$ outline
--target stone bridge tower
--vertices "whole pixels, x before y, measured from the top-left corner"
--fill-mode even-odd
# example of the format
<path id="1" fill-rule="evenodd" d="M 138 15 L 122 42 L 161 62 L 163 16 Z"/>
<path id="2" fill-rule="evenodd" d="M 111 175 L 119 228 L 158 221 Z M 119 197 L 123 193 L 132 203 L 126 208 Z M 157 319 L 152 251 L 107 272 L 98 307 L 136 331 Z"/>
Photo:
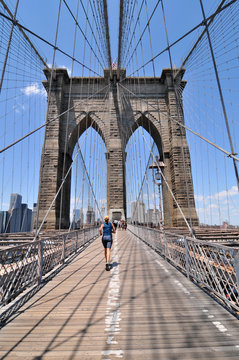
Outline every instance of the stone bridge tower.
<path id="1" fill-rule="evenodd" d="M 166 165 L 164 174 L 171 189 L 186 218 L 191 220 L 192 225 L 198 225 L 198 219 L 195 208 L 189 149 L 187 143 L 185 130 L 173 121 L 174 117 L 183 123 L 183 110 L 178 105 L 178 100 L 175 96 L 175 86 L 184 87 L 186 82 L 182 80 L 183 70 L 179 73 L 174 86 L 172 82 L 172 73 L 170 69 L 164 69 L 160 78 L 126 78 L 125 70 L 113 70 L 112 78 L 108 69 L 104 70 L 104 77 L 96 78 L 69 77 L 66 69 L 55 69 L 52 81 L 51 92 L 48 96 L 48 122 L 45 132 L 45 139 L 41 161 L 42 162 L 39 187 L 39 223 L 43 219 L 54 197 L 58 190 L 62 179 L 67 172 L 72 162 L 72 156 L 74 148 L 78 139 L 87 127 L 91 126 L 101 135 L 107 150 L 106 156 L 107 162 L 107 210 L 112 219 L 119 219 L 126 216 L 125 162 L 126 158 L 125 150 L 128 140 L 133 132 L 140 126 L 149 131 L 157 146 L 161 158 Z M 163 184 L 164 221 L 166 226 L 186 226 L 173 200 L 169 195 L 165 184 Z M 71 175 L 69 174 L 63 188 L 63 203 L 60 228 L 65 228 L 69 227 Z M 50 211 L 44 226 L 47 229 L 55 229 L 59 227 L 60 212 L 60 196 L 58 196 Z M 46 68 L 45 73 L 47 80 L 42 82 L 49 93 L 50 73 Z M 127 97 L 122 97 L 122 92 L 129 93 Z M 65 150 L 66 151 L 65 166 L 63 166 Z M 66 111 L 69 105 L 70 111 Z"/>

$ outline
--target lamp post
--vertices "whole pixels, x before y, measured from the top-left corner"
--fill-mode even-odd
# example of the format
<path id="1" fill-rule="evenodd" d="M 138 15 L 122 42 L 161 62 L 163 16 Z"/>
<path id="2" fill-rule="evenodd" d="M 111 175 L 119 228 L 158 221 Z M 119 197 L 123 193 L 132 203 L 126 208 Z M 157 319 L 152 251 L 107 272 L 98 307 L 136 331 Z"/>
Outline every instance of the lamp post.
<path id="1" fill-rule="evenodd" d="M 159 207 L 160 217 L 159 222 L 161 234 L 162 236 L 163 226 L 162 205 L 161 198 L 161 192 L 160 188 L 162 184 L 162 178 L 161 173 L 163 170 L 165 166 L 164 162 L 159 160 L 158 155 L 157 157 L 156 155 L 155 160 L 149 167 L 151 170 L 152 168 L 153 182 L 158 186 L 159 196 Z"/>

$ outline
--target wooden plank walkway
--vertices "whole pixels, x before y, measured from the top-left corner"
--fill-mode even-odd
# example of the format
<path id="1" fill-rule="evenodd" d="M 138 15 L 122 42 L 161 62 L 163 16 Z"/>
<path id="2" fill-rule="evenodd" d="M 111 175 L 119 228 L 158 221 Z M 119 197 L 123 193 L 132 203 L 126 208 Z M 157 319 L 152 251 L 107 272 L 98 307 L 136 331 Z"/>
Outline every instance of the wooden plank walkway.
<path id="1" fill-rule="evenodd" d="M 129 232 L 117 230 L 112 251 L 113 269 L 109 272 L 104 270 L 103 248 L 99 238 L 50 281 L 29 301 L 22 307 L 16 317 L 0 330 L 0 359 L 6 359 L 43 360 L 41 359 L 70 360 L 99 359 L 103 360 L 118 359 L 158 359 L 163 360 L 224 359 L 239 359 L 239 321 L 148 247 L 139 240 L 135 239 Z"/>

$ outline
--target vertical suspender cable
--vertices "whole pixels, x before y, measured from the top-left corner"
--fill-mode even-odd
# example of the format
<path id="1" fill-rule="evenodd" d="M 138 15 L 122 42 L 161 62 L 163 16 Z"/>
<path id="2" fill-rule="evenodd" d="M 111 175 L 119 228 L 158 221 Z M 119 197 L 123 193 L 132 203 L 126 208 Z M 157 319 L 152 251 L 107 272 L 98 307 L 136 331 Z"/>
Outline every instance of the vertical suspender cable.
<path id="1" fill-rule="evenodd" d="M 16 15 L 18 7 L 19 1 L 20 0 L 17 0 L 15 8 L 15 11 L 13 16 L 13 20 L 14 20 L 11 26 L 11 28 L 8 43 L 6 52 L 4 62 L 1 76 L 0 85 L 0 94 L 1 92 L 2 87 L 5 71 L 8 58 L 9 51 L 11 43 L 13 32 L 14 27 L 16 23 Z"/>
<path id="2" fill-rule="evenodd" d="M 216 62 L 212 44 L 210 34 L 208 29 L 208 25 L 206 19 L 204 8 L 202 0 L 199 0 L 200 2 L 202 12 L 205 23 L 205 27 L 209 44 L 214 69 L 219 93 L 225 121 L 228 137 L 232 154 L 234 155 L 235 154 L 232 140 L 230 130 L 227 114 L 223 95 L 220 81 Z M 239 192 L 239 177 L 236 160 L 233 157 L 233 161 L 234 167 L 237 183 L 238 190 Z"/>

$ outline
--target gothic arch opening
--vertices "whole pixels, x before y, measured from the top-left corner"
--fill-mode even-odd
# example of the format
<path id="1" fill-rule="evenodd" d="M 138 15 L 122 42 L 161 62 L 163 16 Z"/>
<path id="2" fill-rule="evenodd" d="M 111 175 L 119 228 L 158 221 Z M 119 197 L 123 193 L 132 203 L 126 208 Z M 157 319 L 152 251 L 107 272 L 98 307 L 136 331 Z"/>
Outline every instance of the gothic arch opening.
<path id="1" fill-rule="evenodd" d="M 104 136 L 102 128 L 103 128 L 103 124 L 102 120 L 93 113 L 89 112 L 89 113 L 82 112 L 82 113 L 76 116 L 75 122 L 75 126 L 70 133 L 67 146 L 68 151 L 67 151 L 70 156 L 72 156 L 73 151 L 76 144 L 78 140 L 87 129 L 91 127 L 92 128 L 99 134 L 105 144 L 105 136 Z"/>
<path id="2" fill-rule="evenodd" d="M 84 119 L 85 130 L 81 131 L 81 135 L 77 139 L 72 154 L 72 158 L 74 162 L 71 173 L 70 186 L 70 227 L 74 229 L 92 225 L 99 224 L 106 213 L 106 205 L 107 191 L 106 187 L 107 179 L 107 169 L 105 153 L 106 153 L 106 149 L 102 133 L 97 126 L 95 121 L 92 120 L 89 127 L 89 119 Z M 79 129 L 75 129 L 80 134 Z M 74 138 L 77 135 L 73 134 Z M 82 123 L 80 124 L 82 130 Z"/>
<path id="3" fill-rule="evenodd" d="M 160 158 L 163 158 L 163 150 L 162 141 L 159 129 L 160 125 L 154 117 L 148 112 L 143 113 L 141 112 L 137 112 L 137 113 L 134 117 L 134 122 L 131 127 L 127 135 L 126 140 L 126 148 L 130 138 L 139 127 L 142 127 L 151 136 L 157 146 Z"/>
<path id="4" fill-rule="evenodd" d="M 157 139 L 157 144 L 152 135 L 145 129 L 150 129 L 146 125 L 145 120 L 142 116 L 138 122 L 138 124 L 128 141 L 126 148 L 127 157 L 126 158 L 126 188 L 127 210 L 128 221 L 137 224 L 153 226 L 159 227 L 161 215 L 164 219 L 163 210 L 164 210 L 163 203 L 162 191 L 161 187 L 155 184 L 152 172 L 150 166 L 155 160 L 156 156 L 160 157 L 160 152 L 161 148 L 160 143 L 161 139 Z M 154 130 L 154 137 L 155 135 L 155 128 Z"/>

